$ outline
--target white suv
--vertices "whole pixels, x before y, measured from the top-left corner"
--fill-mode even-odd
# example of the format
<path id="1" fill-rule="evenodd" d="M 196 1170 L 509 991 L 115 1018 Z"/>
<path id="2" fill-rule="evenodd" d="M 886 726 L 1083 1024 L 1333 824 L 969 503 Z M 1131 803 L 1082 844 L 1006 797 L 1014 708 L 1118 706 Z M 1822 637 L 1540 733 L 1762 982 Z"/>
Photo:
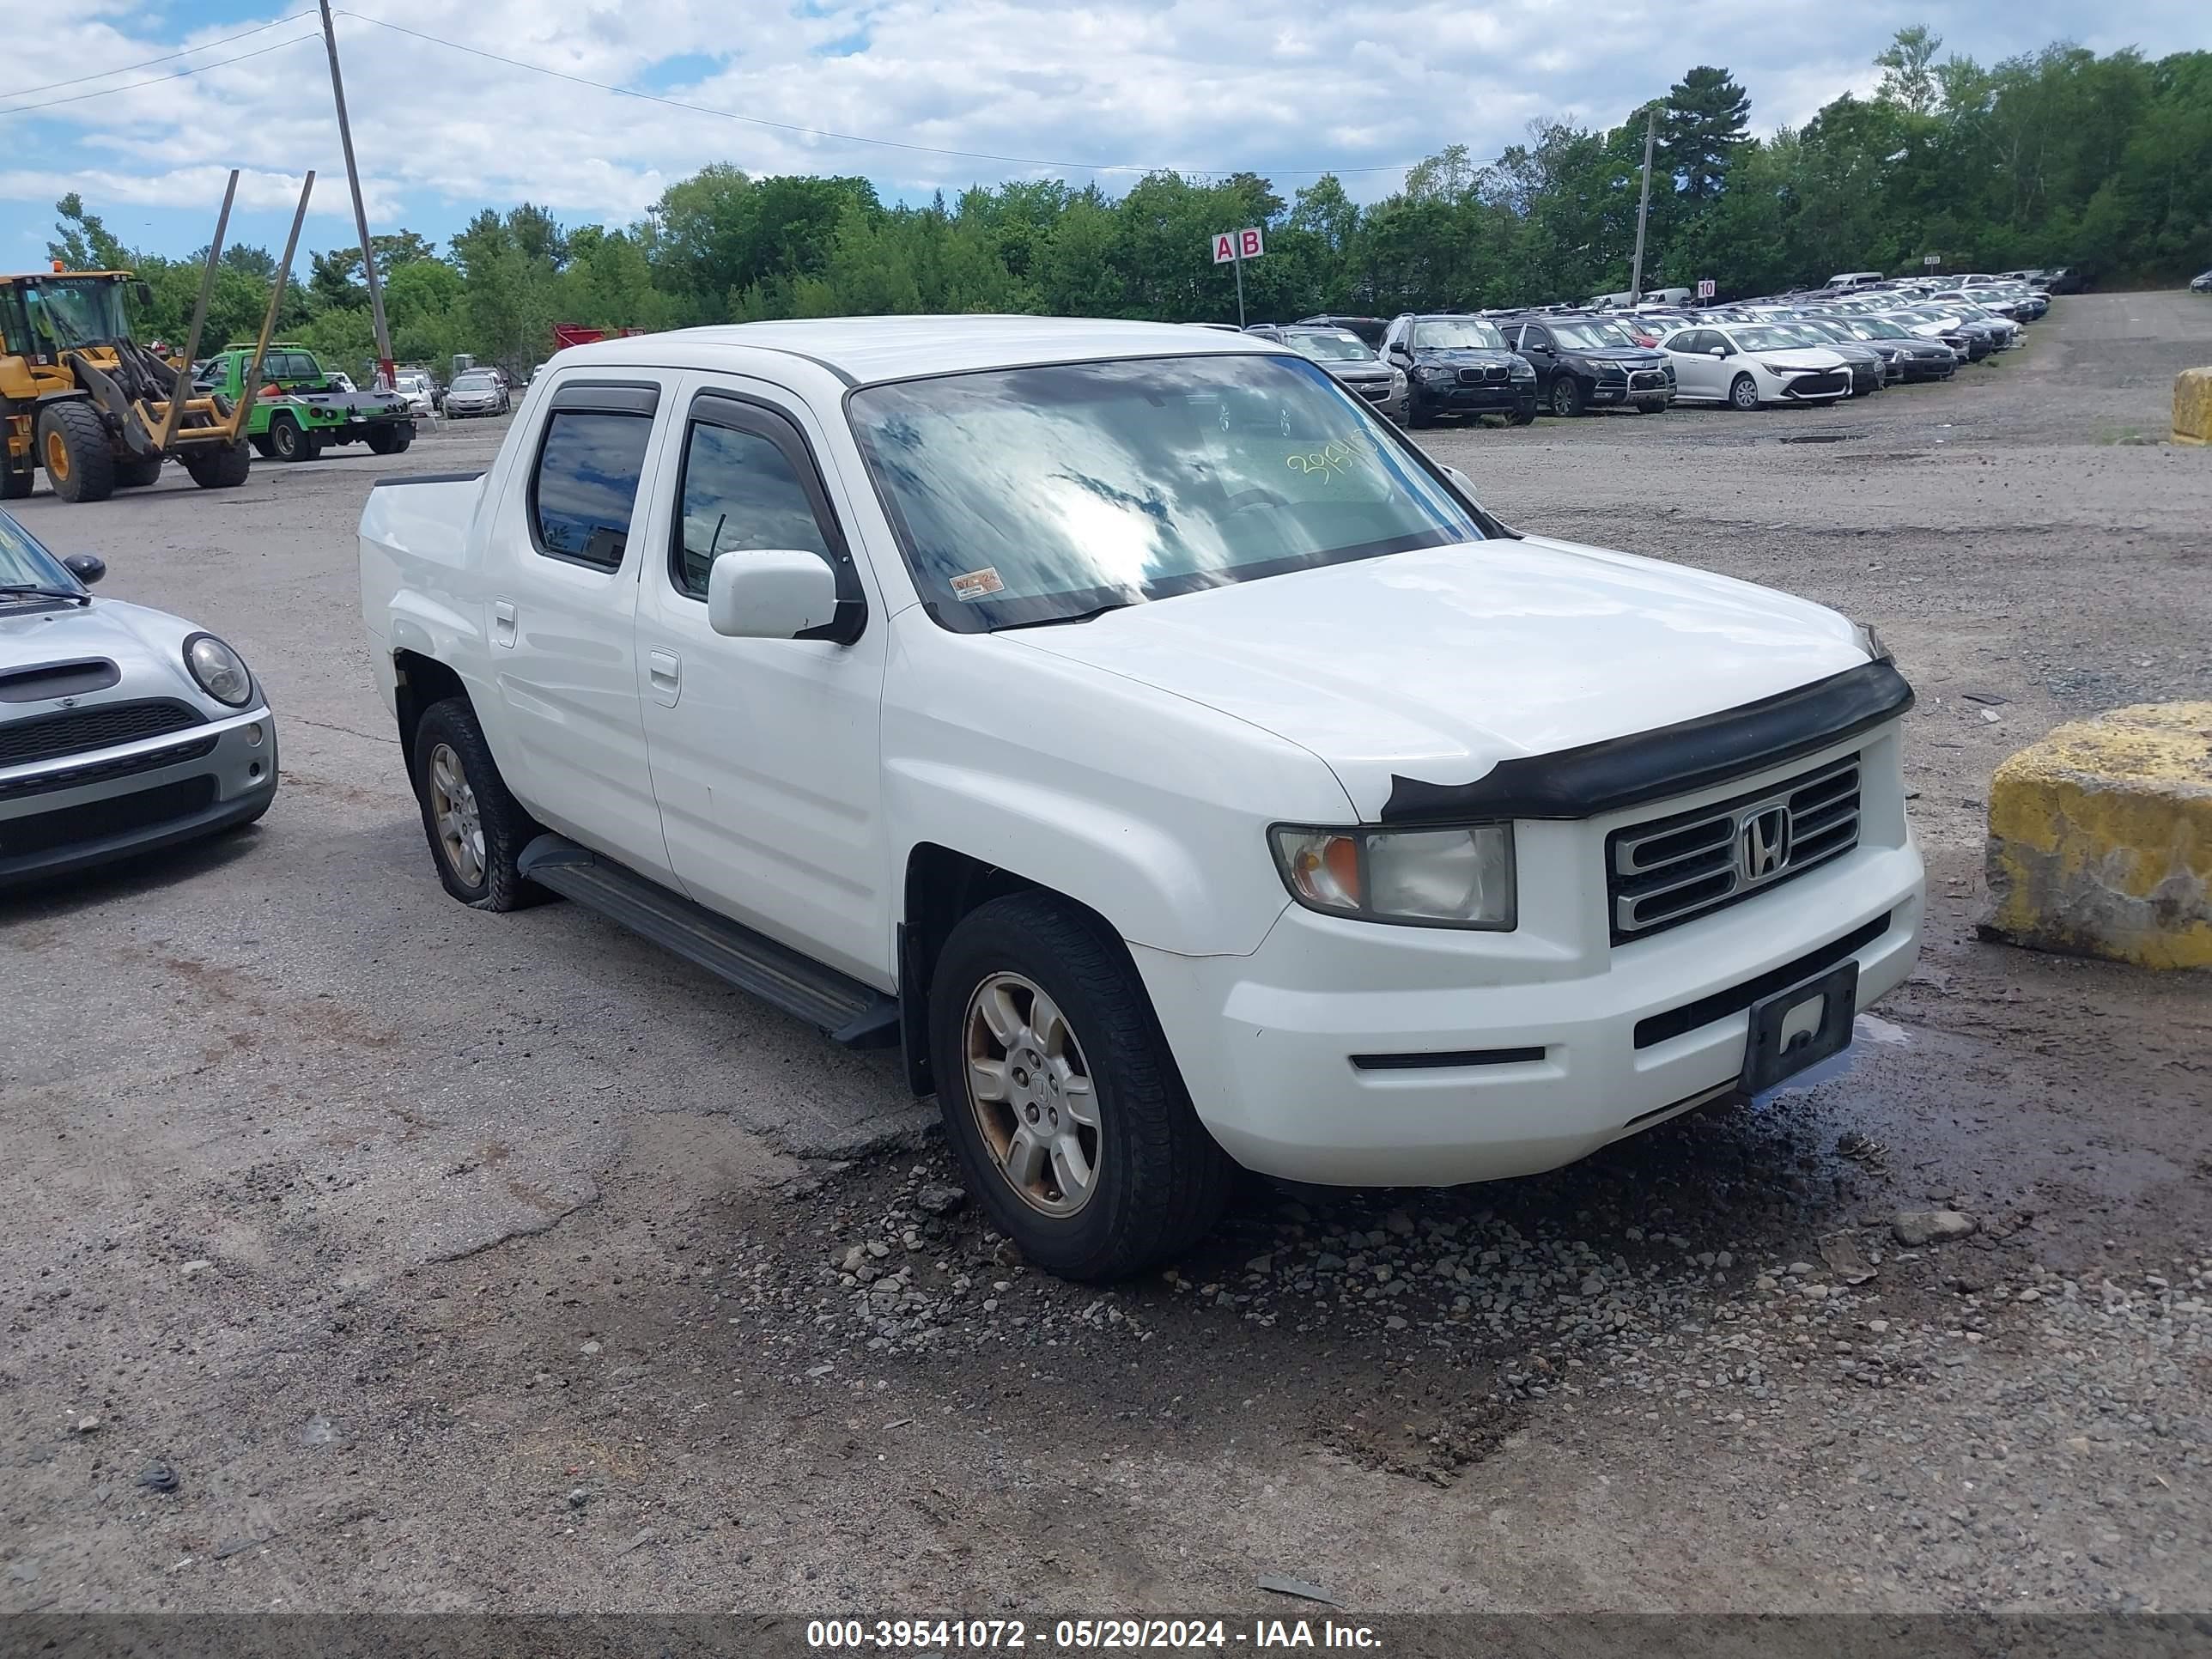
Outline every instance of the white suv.
<path id="1" fill-rule="evenodd" d="M 1848 1043 L 1854 1013 L 1902 981 L 1914 958 L 1923 881 L 1900 786 L 1899 722 L 1912 695 L 1872 635 L 1820 606 L 1697 570 L 1517 532 L 1315 363 L 1263 340 L 1173 326 L 1006 318 L 887 318 L 708 329 L 611 341 L 563 351 L 533 383 L 489 472 L 474 479 L 378 479 L 360 526 L 363 605 L 375 672 L 404 743 L 441 879 L 458 900 L 496 911 L 556 892 L 590 905 L 850 1043 L 900 1045 L 991 1215 L 1044 1267 L 1107 1278 L 1162 1261 L 1212 1224 L 1237 1165 L 1312 1182 L 1443 1185 L 1551 1168 L 1738 1088 L 1756 1092 Z"/>

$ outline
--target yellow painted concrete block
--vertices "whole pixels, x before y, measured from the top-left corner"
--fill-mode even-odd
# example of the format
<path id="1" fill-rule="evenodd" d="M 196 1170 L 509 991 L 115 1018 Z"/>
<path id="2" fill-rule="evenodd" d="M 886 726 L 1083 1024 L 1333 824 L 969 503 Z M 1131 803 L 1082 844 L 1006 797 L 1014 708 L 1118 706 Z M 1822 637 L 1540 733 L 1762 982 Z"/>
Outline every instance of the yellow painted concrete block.
<path id="1" fill-rule="evenodd" d="M 2179 443 L 2202 445 L 2212 443 L 2212 367 L 2186 369 L 2177 376 L 2173 395 L 2172 439 Z"/>
<path id="2" fill-rule="evenodd" d="M 1999 766 L 1990 788 L 1987 872 L 1995 905 L 1985 930 L 2024 946 L 2116 959 L 2153 969 L 2212 969 L 2212 702 L 2136 705 L 2061 726 Z"/>

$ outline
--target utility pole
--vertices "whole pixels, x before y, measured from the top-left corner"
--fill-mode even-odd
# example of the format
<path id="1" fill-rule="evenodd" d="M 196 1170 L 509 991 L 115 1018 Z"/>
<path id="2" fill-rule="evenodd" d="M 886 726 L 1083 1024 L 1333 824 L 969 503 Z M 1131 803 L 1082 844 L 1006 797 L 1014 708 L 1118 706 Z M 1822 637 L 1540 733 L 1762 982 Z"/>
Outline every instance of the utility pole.
<path id="1" fill-rule="evenodd" d="M 319 0 L 322 27 L 325 40 L 337 113 L 359 238 L 366 283 L 369 295 L 374 337 L 384 386 L 388 389 L 396 388 L 396 372 L 382 300 L 381 289 L 368 223 L 350 131 L 330 1 Z"/>
<path id="2" fill-rule="evenodd" d="M 1647 130 L 1632 281 L 1631 307 L 1641 304 L 1642 294 L 1641 282 L 1645 242 L 1645 235 L 1650 188 L 1656 120 L 1656 104 L 1647 112 Z M 328 0 L 324 0 L 326 12 Z"/>

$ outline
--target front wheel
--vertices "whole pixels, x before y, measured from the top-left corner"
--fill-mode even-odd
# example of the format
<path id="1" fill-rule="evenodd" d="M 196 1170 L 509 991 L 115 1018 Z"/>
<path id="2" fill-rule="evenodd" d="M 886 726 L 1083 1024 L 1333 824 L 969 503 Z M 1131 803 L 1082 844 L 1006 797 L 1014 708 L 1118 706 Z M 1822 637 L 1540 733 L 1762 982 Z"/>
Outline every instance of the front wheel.
<path id="1" fill-rule="evenodd" d="M 117 488 L 145 488 L 157 483 L 161 477 L 163 457 L 142 457 L 134 455 L 115 465 L 115 481 Z"/>
<path id="2" fill-rule="evenodd" d="M 507 789 L 471 708 L 463 697 L 441 700 L 423 714 L 416 730 L 411 758 L 413 775 L 424 827 L 442 884 L 451 896 L 475 908 L 508 911 L 544 901 L 547 892 L 520 874 L 516 860 L 539 829 Z"/>
<path id="3" fill-rule="evenodd" d="M 1125 945 L 1092 915 L 1057 896 L 1028 892 L 995 900 L 969 915 L 954 930 L 938 961 L 929 994 L 932 1061 L 947 1133 L 971 1186 L 995 1224 L 1040 1267 L 1066 1279 L 1100 1282 L 1128 1277 L 1176 1256 L 1209 1230 L 1221 1213 L 1235 1176 L 1234 1166 L 1199 1121 Z"/>
<path id="4" fill-rule="evenodd" d="M 37 420 L 36 434 L 39 453 L 54 494 L 68 502 L 96 502 L 108 499 L 115 486 L 115 457 L 105 427 L 91 403 L 82 399 L 71 399 L 50 404 Z"/>
<path id="5" fill-rule="evenodd" d="M 1731 384 L 1729 400 L 1731 405 L 1738 410 L 1751 411 L 1758 409 L 1760 402 L 1758 387 L 1753 377 L 1747 374 L 1739 374 Z"/>
<path id="6" fill-rule="evenodd" d="M 1510 424 L 1515 426 L 1527 426 L 1532 424 L 1537 414 L 1533 403 L 1526 406 L 1516 406 L 1509 417 Z"/>
<path id="7" fill-rule="evenodd" d="M 1562 374 L 1554 377 L 1550 393 L 1550 405 L 1553 415 L 1565 418 L 1571 418 L 1581 413 L 1583 404 L 1583 392 L 1579 382 L 1571 375 Z"/>
<path id="8" fill-rule="evenodd" d="M 273 418 L 269 428 L 268 437 L 275 456 L 289 463 L 306 462 L 314 459 L 319 453 L 320 442 L 317 436 L 302 429 L 295 418 L 288 414 L 280 414 Z"/>

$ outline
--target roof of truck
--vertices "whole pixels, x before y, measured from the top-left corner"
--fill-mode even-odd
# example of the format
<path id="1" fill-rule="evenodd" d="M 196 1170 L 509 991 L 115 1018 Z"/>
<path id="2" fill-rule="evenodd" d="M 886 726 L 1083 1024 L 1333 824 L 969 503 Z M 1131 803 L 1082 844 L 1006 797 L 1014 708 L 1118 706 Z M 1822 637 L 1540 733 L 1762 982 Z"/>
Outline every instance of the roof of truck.
<path id="1" fill-rule="evenodd" d="M 748 350 L 766 350 L 800 357 L 827 369 L 851 386 L 964 371 L 1119 357 L 1285 351 L 1261 337 L 1168 324 L 1008 315 L 907 315 L 781 321 L 710 326 L 606 340 L 564 349 L 556 360 L 563 367 L 595 364 L 741 369 Z"/>

